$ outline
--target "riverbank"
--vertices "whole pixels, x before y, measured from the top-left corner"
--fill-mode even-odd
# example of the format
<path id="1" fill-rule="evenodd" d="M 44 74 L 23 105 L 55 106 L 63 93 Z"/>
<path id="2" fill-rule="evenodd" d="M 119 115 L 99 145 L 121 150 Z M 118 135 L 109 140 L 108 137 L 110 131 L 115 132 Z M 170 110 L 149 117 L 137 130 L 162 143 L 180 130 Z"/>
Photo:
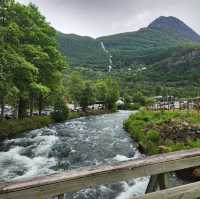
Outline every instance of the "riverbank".
<path id="1" fill-rule="evenodd" d="M 148 155 L 152 155 L 162 153 L 188 149 L 198 147 L 200 147 L 200 114 L 196 112 L 178 111 L 162 111 L 156 112 L 143 109 L 137 113 L 130 116 L 124 123 L 124 127 L 139 144 L 141 149 Z"/>
<path id="2" fill-rule="evenodd" d="M 14 119 L 10 120 L 5 120 L 1 122 L 0 123 L 0 140 L 2 140 L 14 137 L 24 132 L 32 130 L 41 128 L 55 123 L 51 116 L 33 116 L 35 117 L 21 119 L 19 120 Z M 113 111 L 107 110 L 101 109 L 103 110 L 91 110 L 87 112 L 70 112 L 67 120 L 73 119 L 86 116 L 97 115 L 105 114 L 109 113 L 113 113 Z"/>
<path id="3" fill-rule="evenodd" d="M 138 112 L 130 116 L 124 123 L 124 129 L 130 133 L 130 134 L 138 144 L 138 149 L 145 154 L 150 155 L 165 153 L 176 151 L 183 150 L 200 147 L 200 115 L 198 112 L 176 111 L 151 111 L 143 109 Z M 176 172 L 178 176 L 185 180 L 193 181 L 200 179 L 200 168 L 193 168 Z"/>

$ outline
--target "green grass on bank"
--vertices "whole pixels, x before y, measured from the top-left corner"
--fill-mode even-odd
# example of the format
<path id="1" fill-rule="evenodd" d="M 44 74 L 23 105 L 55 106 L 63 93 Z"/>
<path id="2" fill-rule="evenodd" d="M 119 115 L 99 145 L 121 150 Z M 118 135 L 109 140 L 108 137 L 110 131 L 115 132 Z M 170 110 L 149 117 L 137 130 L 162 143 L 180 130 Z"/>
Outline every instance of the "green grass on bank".
<path id="1" fill-rule="evenodd" d="M 50 116 L 35 116 L 33 117 L 16 120 L 16 119 L 9 120 L 5 120 L 1 122 L 0 123 L 0 139 L 10 138 L 19 134 L 26 131 L 35 129 L 40 128 L 46 126 L 51 123 L 53 122 L 53 121 Z"/>
<path id="2" fill-rule="evenodd" d="M 100 109 L 98 110 L 89 110 L 86 112 L 70 112 L 68 118 L 68 119 L 72 119 L 80 117 L 89 116 L 96 115 L 107 114 L 115 112 L 115 110 L 108 110 L 104 109 Z"/>
<path id="3" fill-rule="evenodd" d="M 52 116 L 33 116 L 35 117 L 31 117 L 17 120 L 16 119 L 8 120 L 4 120 L 0 122 L 0 140 L 11 138 L 20 134 L 27 131 L 44 127 L 49 125 L 50 124 L 55 123 L 55 121 L 50 117 Z M 67 120 L 76 118 L 84 116 L 97 115 L 109 113 L 111 113 L 114 111 L 111 111 L 103 109 L 104 110 L 91 110 L 87 112 L 70 112 Z"/>
<path id="4" fill-rule="evenodd" d="M 136 113 L 137 114 L 132 114 L 124 123 L 124 127 L 139 144 L 142 149 L 143 149 L 145 153 L 150 155 L 155 154 L 166 152 L 170 152 L 180 150 L 193 148 L 200 147 L 200 113 L 195 112 L 179 111 L 166 111 L 162 112 L 162 111 L 158 112 L 150 111 L 143 109 Z"/>

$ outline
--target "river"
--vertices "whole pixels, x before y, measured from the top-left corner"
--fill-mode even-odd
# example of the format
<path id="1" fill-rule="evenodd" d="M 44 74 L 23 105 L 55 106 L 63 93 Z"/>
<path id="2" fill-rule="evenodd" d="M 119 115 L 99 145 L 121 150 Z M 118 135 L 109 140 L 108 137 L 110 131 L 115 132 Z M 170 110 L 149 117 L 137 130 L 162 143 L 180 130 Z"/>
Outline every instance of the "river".
<path id="1" fill-rule="evenodd" d="M 136 148 L 136 145 L 133 141 L 123 129 L 123 121 L 132 113 L 129 111 L 120 111 L 113 114 L 108 114 L 97 116 L 84 117 L 68 121 L 64 123 L 54 125 L 48 128 L 37 129 L 23 134 L 18 137 L 0 143 L 0 181 L 7 181 L 18 180 L 28 178 L 35 176 L 45 175 L 66 170 L 74 169 L 86 166 L 102 164 L 139 158 L 141 155 Z M 144 193 L 148 182 L 148 178 L 140 178 L 125 182 L 117 182 L 111 185 L 103 185 L 93 188 L 85 189 L 75 193 L 65 193 L 65 199 L 126 199 L 132 196 L 137 196 Z"/>

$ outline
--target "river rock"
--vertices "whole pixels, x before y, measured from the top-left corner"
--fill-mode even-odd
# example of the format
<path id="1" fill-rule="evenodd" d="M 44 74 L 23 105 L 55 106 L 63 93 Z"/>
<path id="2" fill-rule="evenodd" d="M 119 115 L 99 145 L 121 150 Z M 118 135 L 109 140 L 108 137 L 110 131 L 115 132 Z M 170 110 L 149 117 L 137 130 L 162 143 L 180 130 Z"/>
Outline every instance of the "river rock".
<path id="1" fill-rule="evenodd" d="M 130 158 L 134 157 L 135 153 L 135 150 L 131 148 L 130 150 L 129 148 L 128 154 L 128 158 Z"/>

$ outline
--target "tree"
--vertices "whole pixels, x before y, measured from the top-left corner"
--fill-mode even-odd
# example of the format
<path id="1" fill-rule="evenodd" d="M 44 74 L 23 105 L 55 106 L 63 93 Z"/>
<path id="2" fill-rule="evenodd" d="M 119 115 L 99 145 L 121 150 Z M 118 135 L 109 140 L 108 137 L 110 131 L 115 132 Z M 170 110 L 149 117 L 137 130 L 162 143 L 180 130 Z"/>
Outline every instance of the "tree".
<path id="1" fill-rule="evenodd" d="M 137 92 L 133 95 L 133 102 L 139 104 L 143 106 L 145 105 L 146 99 L 144 95 L 140 92 L 139 91 Z"/>
<path id="2" fill-rule="evenodd" d="M 119 86 L 118 83 L 110 78 L 107 78 L 105 81 L 107 89 L 105 101 L 106 108 L 108 108 L 110 110 L 114 108 L 115 108 L 116 104 L 115 104 L 118 99 L 120 94 L 119 90 Z"/>
<path id="3" fill-rule="evenodd" d="M 85 111 L 87 107 L 95 101 L 95 88 L 92 82 L 90 81 L 86 81 L 84 84 L 84 85 L 81 91 L 80 100 L 80 106 L 82 107 L 83 111 Z"/>
<path id="4" fill-rule="evenodd" d="M 82 91 L 84 87 L 84 83 L 80 76 L 80 73 L 76 72 L 73 72 L 70 76 L 68 82 L 68 90 L 69 94 L 75 105 L 76 107 L 79 103 L 80 105 L 80 97 L 82 93 Z"/>
<path id="5" fill-rule="evenodd" d="M 55 122 L 60 122 L 64 121 L 68 118 L 69 112 L 69 110 L 65 103 L 63 99 L 59 98 L 55 101 L 54 108 L 54 112 L 52 113 L 52 117 Z"/>
<path id="6" fill-rule="evenodd" d="M 41 84 L 38 84 L 34 82 L 34 83 L 31 84 L 30 89 L 29 97 L 30 99 L 29 103 L 30 111 L 30 116 L 32 116 L 34 108 L 34 105 L 35 99 L 41 98 L 39 97 L 43 96 L 42 97 L 46 96 L 50 93 L 50 89 L 47 87 Z M 38 105 L 39 109 L 38 107 L 39 113 L 39 115 L 41 115 L 42 109 L 42 104 L 40 104 Z"/>
<path id="7" fill-rule="evenodd" d="M 18 57 L 17 56 L 17 60 L 15 64 L 16 64 L 13 73 L 13 81 L 19 91 L 19 96 L 18 113 L 18 117 L 21 118 L 25 117 L 27 114 L 26 115 L 26 110 L 28 107 L 28 102 L 27 98 L 29 97 L 29 91 L 31 87 L 31 84 L 36 81 L 38 74 L 38 69 L 33 65 L 22 58 Z"/>
<path id="8" fill-rule="evenodd" d="M 104 80 L 99 80 L 96 82 L 96 86 L 97 94 L 96 93 L 97 100 L 104 102 L 104 104 L 105 104 L 107 89 L 107 88 L 106 84 Z"/>
<path id="9" fill-rule="evenodd" d="M 97 99 L 104 102 L 105 107 L 110 110 L 114 108 L 115 108 L 116 104 L 115 104 L 118 99 L 120 94 L 119 87 L 118 83 L 110 77 L 107 78 L 103 80 L 98 81 L 96 85 L 97 89 Z"/>
<path id="10" fill-rule="evenodd" d="M 16 57 L 10 49 L 5 49 L 3 44 L 1 43 L 0 45 L 0 95 L 1 113 L 1 119 L 3 119 L 4 113 L 4 107 L 6 102 L 6 98 L 7 96 L 14 86 L 13 81 L 13 65 L 15 61 L 15 57 Z M 2 47 L 1 45 L 2 44 Z"/>
<path id="11" fill-rule="evenodd" d="M 45 18 L 40 13 L 37 7 L 32 4 L 26 6 L 16 2 L 13 0 L 1 0 L 0 3 L 0 78 L 0 90 L 1 116 L 3 113 L 6 96 L 11 93 L 17 95 L 19 117 L 24 117 L 29 108 L 32 116 L 34 102 L 38 107 L 39 112 L 41 115 L 43 105 L 49 102 L 49 98 L 53 99 L 53 95 L 62 89 L 63 85 L 62 75 L 63 71 L 67 66 L 65 59 L 58 50 L 58 47 L 56 41 L 56 31 L 46 22 Z M 16 88 L 17 92 L 10 92 L 9 88 Z M 59 92 L 60 95 L 63 92 Z"/>

